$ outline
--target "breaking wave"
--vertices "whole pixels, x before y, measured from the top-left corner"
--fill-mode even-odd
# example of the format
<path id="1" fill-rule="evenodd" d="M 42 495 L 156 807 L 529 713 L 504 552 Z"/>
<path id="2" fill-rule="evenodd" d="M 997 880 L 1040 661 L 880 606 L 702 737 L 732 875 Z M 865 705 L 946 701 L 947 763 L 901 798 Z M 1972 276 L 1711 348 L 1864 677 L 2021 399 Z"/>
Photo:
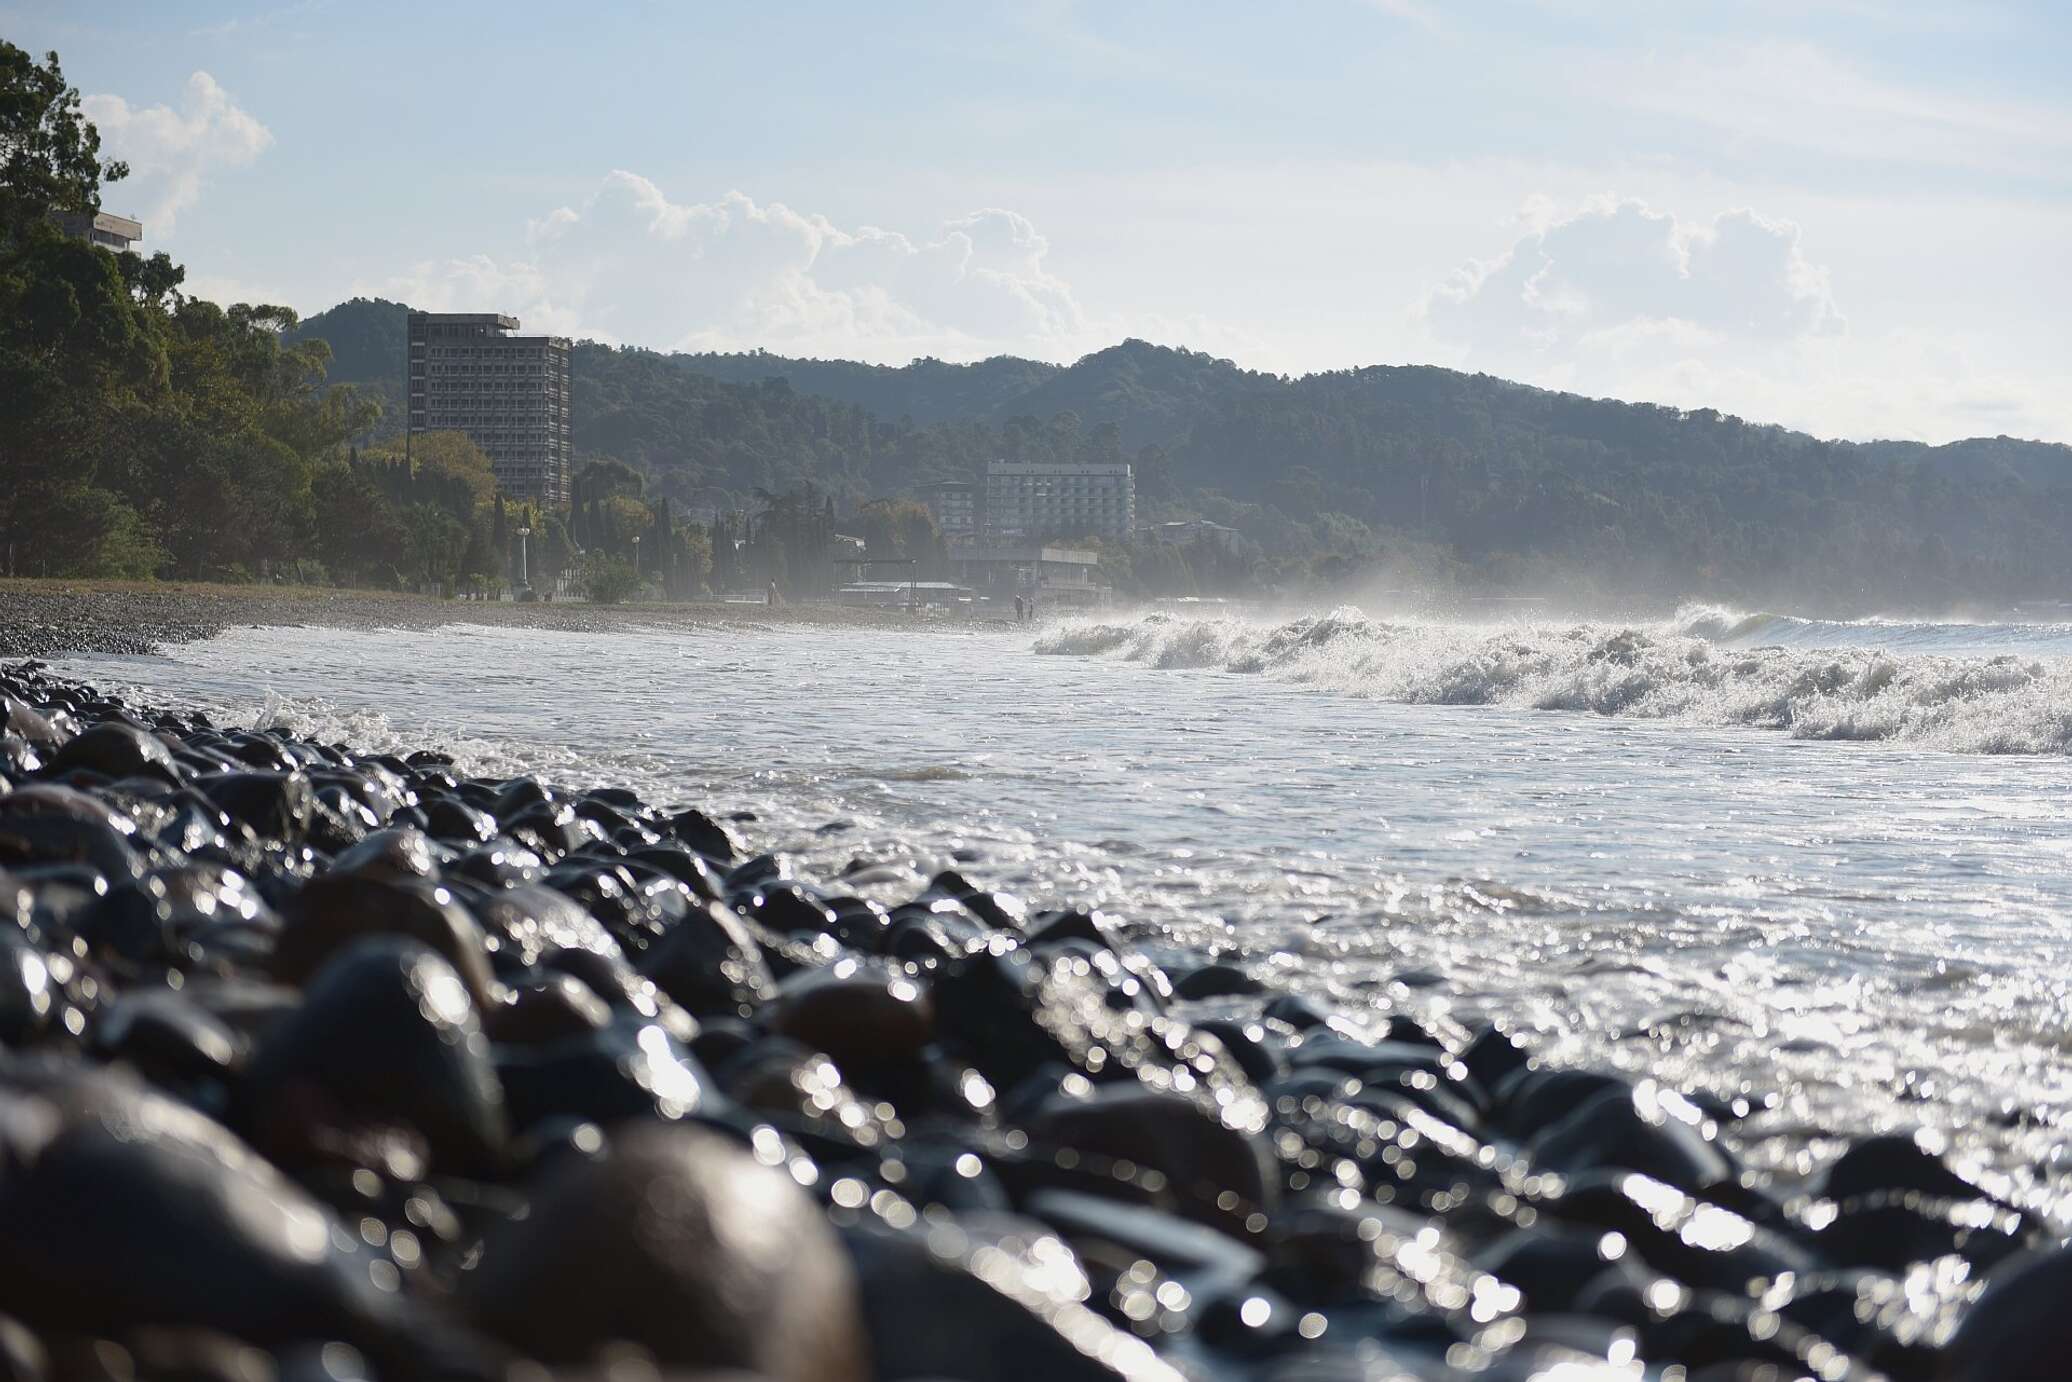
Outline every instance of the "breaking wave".
<path id="1" fill-rule="evenodd" d="M 1675 631 L 1715 643 L 1747 647 L 1772 646 L 1825 649 L 1846 648 L 1878 649 L 1893 652 L 1939 652 L 1955 655 L 2014 653 L 2072 657 L 2072 624 L 2057 622 L 1928 621 L 1891 618 L 1870 618 L 1850 621 L 1817 619 L 1767 612 L 1748 613 L 1718 606 L 1691 605 L 1679 610 L 1669 624 Z"/>
<path id="2" fill-rule="evenodd" d="M 1777 730 L 1808 739 L 1898 742 L 1959 753 L 2072 754 L 2072 626 L 2061 624 L 1944 624 L 1898 621 L 1829 621 L 1692 606 L 1661 623 L 1527 623 L 1480 625 L 1371 618 L 1352 606 L 1327 613 L 1276 623 L 1149 614 L 1127 622 L 1072 621 L 1043 633 L 1033 646 L 1042 654 L 1114 657 L 1152 667 L 1218 669 L 1399 703 L 1498 706 Z"/>

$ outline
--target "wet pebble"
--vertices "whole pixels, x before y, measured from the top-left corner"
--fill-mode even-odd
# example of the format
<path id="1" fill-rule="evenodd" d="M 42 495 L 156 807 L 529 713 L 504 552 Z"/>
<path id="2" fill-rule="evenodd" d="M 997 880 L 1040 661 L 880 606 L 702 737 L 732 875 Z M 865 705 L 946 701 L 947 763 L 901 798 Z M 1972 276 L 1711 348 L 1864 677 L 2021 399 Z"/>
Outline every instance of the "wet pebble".
<path id="1" fill-rule="evenodd" d="M 2055 1229 L 1922 1133 L 1861 1137 L 1795 1180 L 1746 1170 L 1733 1148 L 1754 1096 L 1548 1062 L 1516 1015 L 1454 1012 L 1431 970 L 1295 993 L 1230 953 L 1148 952 L 1125 917 L 1028 907 L 963 872 L 861 862 L 839 881 L 804 877 L 787 856 L 749 852 L 755 819 L 653 804 L 622 788 L 481 775 L 440 751 L 374 754 L 127 703 L 24 665 L 0 670 L 0 1375 L 270 1379 L 751 1375 L 768 1379 L 1498 1379 L 1536 1376 L 2022 1378 L 2059 1375 L 2067 1272 Z"/>

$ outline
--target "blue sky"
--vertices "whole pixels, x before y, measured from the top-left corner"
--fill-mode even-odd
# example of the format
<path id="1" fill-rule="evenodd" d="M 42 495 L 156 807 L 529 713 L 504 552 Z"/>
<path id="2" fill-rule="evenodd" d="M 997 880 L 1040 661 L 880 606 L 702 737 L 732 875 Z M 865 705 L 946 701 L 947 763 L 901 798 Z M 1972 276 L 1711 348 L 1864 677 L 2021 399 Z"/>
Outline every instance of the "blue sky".
<path id="1" fill-rule="evenodd" d="M 359 292 L 436 307 L 513 311 L 535 327 L 666 349 L 747 348 L 897 362 L 1011 352 L 1064 360 L 1134 335 L 1288 373 L 1375 363 L 1433 362 L 1598 394 L 1725 409 L 1834 436 L 2072 435 L 2072 6 L 1807 0 L 1701 5 L 1664 0 L 1319 0 L 1315 3 L 707 4 L 35 3 L 0 5 L 0 35 L 36 51 L 56 47 L 109 144 L 138 170 L 106 203 L 145 217 L 149 244 L 185 261 L 197 291 L 317 310 Z"/>

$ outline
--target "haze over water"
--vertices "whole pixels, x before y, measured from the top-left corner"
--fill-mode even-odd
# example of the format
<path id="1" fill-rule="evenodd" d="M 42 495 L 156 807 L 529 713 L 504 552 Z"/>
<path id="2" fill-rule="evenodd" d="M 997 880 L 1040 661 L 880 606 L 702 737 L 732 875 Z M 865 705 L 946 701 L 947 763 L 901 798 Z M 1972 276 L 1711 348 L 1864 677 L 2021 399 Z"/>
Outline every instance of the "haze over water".
<path id="1" fill-rule="evenodd" d="M 1343 610 L 1277 625 L 1150 616 L 1056 625 L 1042 633 L 753 629 L 592 636 L 458 627 L 436 632 L 244 631 L 149 658 L 69 658 L 64 671 L 137 686 L 247 722 L 276 720 L 365 747 L 441 742 L 473 770 L 628 783 L 647 795 L 755 812 L 750 837 L 862 892 L 909 896 L 915 876 L 951 865 L 1040 906 L 1096 905 L 1127 921 L 1160 959 L 1214 954 L 1356 1007 L 1390 1004 L 1429 1016 L 1500 1015 L 1560 1060 L 1647 1068 L 1755 1109 L 1735 1135 L 1753 1159 L 1790 1171 L 1835 1148 L 1808 1136 L 1927 1125 L 2048 1196 L 2062 1177 L 2062 1123 L 2072 1111 L 2068 955 L 2072 629 L 2035 625 L 1833 624 L 1696 609 L 1662 625 L 1386 625 Z"/>

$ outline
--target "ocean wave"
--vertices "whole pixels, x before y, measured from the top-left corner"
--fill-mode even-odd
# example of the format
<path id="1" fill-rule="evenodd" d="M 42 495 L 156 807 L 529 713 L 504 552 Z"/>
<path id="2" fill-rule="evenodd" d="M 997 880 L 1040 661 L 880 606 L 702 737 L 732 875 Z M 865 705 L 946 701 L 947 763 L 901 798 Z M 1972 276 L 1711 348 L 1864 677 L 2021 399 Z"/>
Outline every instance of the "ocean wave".
<path id="1" fill-rule="evenodd" d="M 1929 646 L 1963 646 L 1949 630 L 1971 627 L 1971 646 L 1998 647 L 2027 637 L 2045 649 L 2072 644 L 2067 626 L 1884 624 L 1901 636 L 1878 641 L 1869 631 L 1880 626 L 1694 606 L 1659 624 L 1529 623 L 1478 625 L 1371 618 L 1351 606 L 1275 624 L 1233 618 L 1197 619 L 1158 613 L 1123 622 L 1075 621 L 1048 630 L 1034 642 L 1038 654 L 1112 657 L 1158 668 L 1203 668 L 1240 673 L 1397 703 L 1494 706 L 1777 730 L 1805 739 L 1895 742 L 1954 752 L 2072 754 L 2072 655 L 1916 650 L 1929 630 L 1942 630 Z"/>
<path id="2" fill-rule="evenodd" d="M 1853 620 L 1818 619 L 1773 612 L 1747 612 L 1714 605 L 1693 604 L 1682 607 L 1668 623 L 1677 632 L 1718 644 L 1751 647 L 1770 645 L 1807 648 L 1871 648 L 1899 652 L 1940 652 L 1957 656 L 2002 653 L 2072 656 L 2072 623 L 2037 621 L 1934 620 L 1893 617 L 1872 617 Z"/>

